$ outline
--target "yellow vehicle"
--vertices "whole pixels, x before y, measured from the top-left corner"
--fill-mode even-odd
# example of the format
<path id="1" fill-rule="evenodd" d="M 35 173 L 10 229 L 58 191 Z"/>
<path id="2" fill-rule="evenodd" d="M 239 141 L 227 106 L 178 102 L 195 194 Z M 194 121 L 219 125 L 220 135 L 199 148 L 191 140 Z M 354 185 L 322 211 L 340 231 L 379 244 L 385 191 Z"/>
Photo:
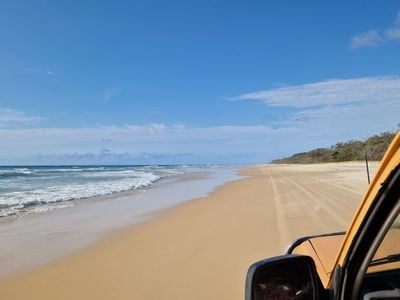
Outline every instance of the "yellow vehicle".
<path id="1" fill-rule="evenodd" d="M 245 300 L 254 300 L 269 299 L 274 300 L 307 299 L 315 300 L 324 299 L 346 300 L 400 299 L 400 131 L 395 137 L 381 162 L 380 166 L 347 231 L 343 232 L 301 238 L 293 242 L 286 251 L 285 255 L 264 260 L 253 264 L 247 272 Z"/>

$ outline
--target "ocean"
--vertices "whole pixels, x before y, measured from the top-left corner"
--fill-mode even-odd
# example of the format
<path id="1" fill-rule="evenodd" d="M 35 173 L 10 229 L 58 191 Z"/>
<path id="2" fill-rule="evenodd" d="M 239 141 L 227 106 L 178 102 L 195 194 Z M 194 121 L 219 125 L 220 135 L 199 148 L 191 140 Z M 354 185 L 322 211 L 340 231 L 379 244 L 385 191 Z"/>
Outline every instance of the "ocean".
<path id="1" fill-rule="evenodd" d="M 50 262 L 89 246 L 116 230 L 144 222 L 157 217 L 165 210 L 190 200 L 206 196 L 219 186 L 243 177 L 237 174 L 238 166 L 185 165 L 178 166 L 82 166 L 0 167 L 0 216 L 0 262 L 0 277 L 8 275 Z"/>
<path id="2" fill-rule="evenodd" d="M 86 199 L 131 190 L 139 190 L 148 187 L 163 178 L 181 175 L 185 173 L 191 166 L 144 166 L 17 166 L 0 167 L 0 217 L 14 215 L 23 212 L 37 212 L 72 206 L 77 203 L 73 200 Z"/>

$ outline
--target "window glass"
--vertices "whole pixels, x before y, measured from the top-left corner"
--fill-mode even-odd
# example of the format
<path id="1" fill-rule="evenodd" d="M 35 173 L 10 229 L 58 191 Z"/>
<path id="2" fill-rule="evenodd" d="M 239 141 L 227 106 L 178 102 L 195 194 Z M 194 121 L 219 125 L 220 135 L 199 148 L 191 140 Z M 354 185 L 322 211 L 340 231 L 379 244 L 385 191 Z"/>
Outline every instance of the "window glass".
<path id="1" fill-rule="evenodd" d="M 377 272 L 387 270 L 396 269 L 400 269 L 400 215 L 398 215 L 388 231 L 383 241 L 376 252 L 370 264 L 368 271 L 368 273 Z"/>

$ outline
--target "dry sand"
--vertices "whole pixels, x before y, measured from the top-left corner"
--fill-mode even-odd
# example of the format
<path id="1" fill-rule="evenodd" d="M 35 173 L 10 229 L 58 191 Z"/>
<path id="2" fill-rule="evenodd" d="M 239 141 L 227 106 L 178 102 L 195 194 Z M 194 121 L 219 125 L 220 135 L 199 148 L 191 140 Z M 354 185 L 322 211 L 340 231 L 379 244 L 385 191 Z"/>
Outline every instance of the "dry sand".
<path id="1" fill-rule="evenodd" d="M 191 201 L 168 210 L 157 219 L 125 229 L 78 253 L 58 261 L 0 281 L 0 299 L 160 299 L 166 300 L 193 299 L 243 299 L 245 274 L 250 264 L 261 259 L 281 254 L 288 243 L 295 238 L 304 235 L 345 230 L 367 186 L 365 170 L 361 163 L 301 166 L 268 165 L 251 168 L 242 171 L 248 178 L 226 184 L 207 197 Z"/>

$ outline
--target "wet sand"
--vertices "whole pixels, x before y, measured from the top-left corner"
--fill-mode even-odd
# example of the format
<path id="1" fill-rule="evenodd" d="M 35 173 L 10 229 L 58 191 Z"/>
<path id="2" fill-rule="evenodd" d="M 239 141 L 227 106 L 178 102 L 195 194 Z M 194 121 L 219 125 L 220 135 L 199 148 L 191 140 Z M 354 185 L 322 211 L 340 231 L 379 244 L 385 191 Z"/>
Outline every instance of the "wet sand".
<path id="1" fill-rule="evenodd" d="M 159 217 L 141 224 L 122 229 L 99 241 L 93 246 L 55 262 L 0 280 L 0 294 L 2 299 L 182 299 L 243 299 L 245 274 L 249 265 L 255 261 L 282 253 L 289 242 L 298 236 L 345 230 L 367 186 L 365 168 L 362 163 L 299 165 L 266 165 L 245 169 L 240 173 L 249 178 L 227 183 L 208 196 L 184 203 L 165 211 Z"/>
<path id="2" fill-rule="evenodd" d="M 64 202 L 65 208 L 58 208 L 34 206 L 32 208 L 39 212 L 27 212 L 14 216 L 0 218 L 0 278 L 31 269 L 34 267 L 48 263 L 69 255 L 92 245 L 102 238 L 117 230 L 152 219 L 157 218 L 164 210 L 189 200 L 205 196 L 226 182 L 240 178 L 236 173 L 237 168 L 221 167 L 216 169 L 210 168 L 191 169 L 180 175 L 162 179 L 150 187 L 138 190 L 133 190 L 102 196 Z"/>

